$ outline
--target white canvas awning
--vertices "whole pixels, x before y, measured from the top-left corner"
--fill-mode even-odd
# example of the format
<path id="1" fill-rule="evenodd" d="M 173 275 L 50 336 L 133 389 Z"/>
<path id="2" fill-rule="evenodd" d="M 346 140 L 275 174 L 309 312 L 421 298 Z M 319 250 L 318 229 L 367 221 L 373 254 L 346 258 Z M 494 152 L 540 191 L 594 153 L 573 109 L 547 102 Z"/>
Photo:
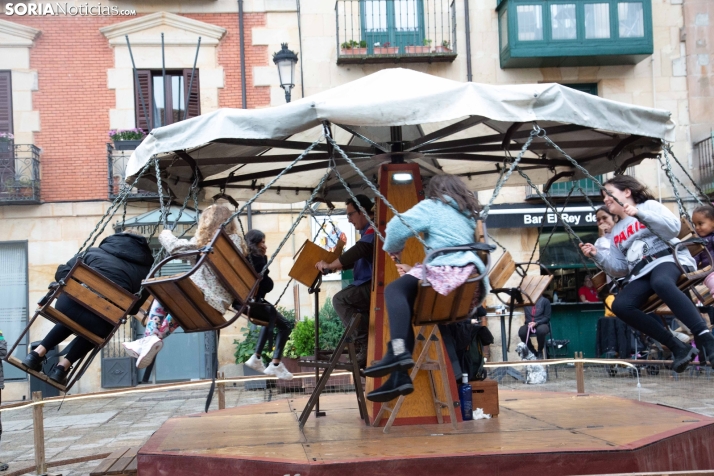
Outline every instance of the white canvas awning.
<path id="1" fill-rule="evenodd" d="M 393 150 L 410 151 L 399 158 L 419 164 L 425 179 L 442 172 L 462 175 L 472 190 L 492 189 L 506 157 L 516 156 L 536 123 L 565 151 L 595 175 L 626 168 L 660 153 L 662 141 L 674 142 L 675 128 L 669 112 L 615 102 L 555 84 L 497 85 L 458 82 L 406 69 L 387 69 L 324 92 L 277 107 L 261 109 L 224 109 L 154 130 L 133 153 L 126 170 L 127 183 L 155 156 L 161 157 L 162 179 L 177 197 L 185 196 L 196 169 L 209 195 L 222 186 L 236 199 L 247 200 L 323 133 L 323 124 L 330 126 L 334 139 L 371 179 L 381 163 L 394 159 Z M 305 200 L 329 168 L 330 149 L 324 141 L 275 184 L 274 189 L 260 197 L 266 202 L 293 202 Z M 562 171 L 568 180 L 582 178 L 565 158 L 538 137 L 520 165 L 536 183 L 544 183 Z M 345 161 L 335 156 L 338 169 L 355 190 L 364 191 L 366 186 Z M 335 177 L 330 177 L 322 194 L 335 201 L 347 195 Z M 156 190 L 153 169 L 150 178 L 140 180 L 140 189 Z M 508 185 L 522 185 L 526 182 L 514 173 Z"/>

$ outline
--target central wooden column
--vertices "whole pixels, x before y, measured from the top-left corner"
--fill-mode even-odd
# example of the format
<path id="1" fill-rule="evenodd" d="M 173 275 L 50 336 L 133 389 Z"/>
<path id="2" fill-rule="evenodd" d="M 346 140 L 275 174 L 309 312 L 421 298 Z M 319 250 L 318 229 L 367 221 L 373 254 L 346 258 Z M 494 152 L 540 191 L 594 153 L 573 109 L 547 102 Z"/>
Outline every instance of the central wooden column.
<path id="1" fill-rule="evenodd" d="M 382 241 L 375 235 L 375 251 L 369 334 L 368 364 L 383 357 L 390 339 L 388 317 L 385 305 L 385 287 L 399 277 L 395 264 L 386 252 L 382 251 Z M 424 198 L 424 194 L 418 164 L 385 164 L 380 167 L 378 178 L 380 191 L 399 213 L 405 212 Z M 415 391 L 407 397 L 393 425 L 401 425 L 437 423 L 436 412 L 433 401 L 427 372 L 420 372 L 414 382 Z M 409 238 L 402 254 L 402 263 L 413 265 L 424 260 L 424 251 L 422 245 L 414 238 Z M 375 205 L 375 222 L 381 233 L 385 233 L 386 225 L 393 216 L 391 210 L 377 197 Z M 365 380 L 367 393 L 382 385 L 388 377 Z M 413 180 L 408 183 L 395 182 L 391 176 L 398 172 L 411 173 Z M 452 397 L 459 398 L 451 364 L 447 365 Z M 382 404 L 367 401 L 368 414 L 372 423 Z M 437 392 L 440 399 L 445 400 L 441 382 L 435 377 Z M 446 409 L 441 411 L 445 422 L 451 421 Z M 415 347 L 415 356 L 419 352 L 421 345 L 418 341 Z M 436 353 L 433 348 L 431 358 L 436 359 Z M 381 424 L 385 424 L 388 418 L 383 418 Z M 460 411 L 456 411 L 457 415 L 460 421 Z"/>

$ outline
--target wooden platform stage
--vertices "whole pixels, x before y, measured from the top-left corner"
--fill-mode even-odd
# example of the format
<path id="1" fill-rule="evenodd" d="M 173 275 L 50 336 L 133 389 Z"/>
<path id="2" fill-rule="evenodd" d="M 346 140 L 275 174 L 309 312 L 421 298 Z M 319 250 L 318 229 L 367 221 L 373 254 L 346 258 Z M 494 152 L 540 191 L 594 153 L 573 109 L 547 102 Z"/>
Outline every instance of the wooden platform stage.
<path id="1" fill-rule="evenodd" d="M 320 406 L 328 415 L 317 419 L 311 416 L 303 431 L 299 431 L 297 419 L 307 398 L 283 400 L 170 419 L 145 444 L 138 454 L 138 476 L 161 475 L 181 476 L 246 475 L 389 475 L 429 476 L 462 474 L 505 475 L 542 474 L 546 476 L 714 469 L 714 419 L 677 409 L 608 396 L 501 390 L 500 395 L 501 413 L 497 418 L 460 423 L 456 431 L 448 425 L 395 426 L 388 435 L 379 428 L 366 427 L 360 419 L 354 395 L 324 395 Z"/>

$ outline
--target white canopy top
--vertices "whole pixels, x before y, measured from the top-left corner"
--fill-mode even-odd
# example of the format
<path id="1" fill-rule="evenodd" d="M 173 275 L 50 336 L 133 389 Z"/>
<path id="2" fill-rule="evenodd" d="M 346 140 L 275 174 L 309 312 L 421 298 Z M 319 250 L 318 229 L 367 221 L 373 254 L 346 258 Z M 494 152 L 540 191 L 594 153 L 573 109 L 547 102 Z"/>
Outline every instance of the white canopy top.
<path id="1" fill-rule="evenodd" d="M 640 107 L 608 100 L 556 84 L 494 85 L 458 82 L 406 69 L 397 68 L 384 70 L 332 89 L 280 106 L 261 109 L 224 109 L 153 130 L 131 156 L 126 171 L 129 183 L 155 155 L 161 158 L 162 178 L 177 197 L 184 197 L 197 167 L 204 188 L 226 186 L 226 192 L 238 199 L 248 198 L 286 166 L 323 133 L 323 124 L 330 126 L 333 137 L 370 178 L 382 162 L 393 160 L 393 150 L 411 151 L 400 158 L 420 164 L 425 180 L 437 173 L 453 173 L 468 177 L 467 183 L 472 190 L 492 189 L 505 158 L 518 153 L 535 123 L 546 131 L 548 136 L 594 175 L 625 168 L 657 155 L 663 141 L 674 142 L 675 126 L 668 111 Z M 327 171 L 330 149 L 323 141 L 288 174 L 284 175 L 262 199 L 273 202 L 292 202 L 305 200 Z M 583 177 L 564 158 L 538 137 L 520 165 L 536 183 L 544 183 L 558 172 L 573 172 L 568 179 Z M 335 155 L 338 169 L 352 187 L 364 191 L 364 186 L 346 162 Z M 346 195 L 337 179 L 330 177 L 323 192 L 328 198 L 341 199 Z M 140 189 L 155 190 L 156 184 L 141 178 Z M 525 181 L 514 174 L 508 185 L 522 185 Z"/>

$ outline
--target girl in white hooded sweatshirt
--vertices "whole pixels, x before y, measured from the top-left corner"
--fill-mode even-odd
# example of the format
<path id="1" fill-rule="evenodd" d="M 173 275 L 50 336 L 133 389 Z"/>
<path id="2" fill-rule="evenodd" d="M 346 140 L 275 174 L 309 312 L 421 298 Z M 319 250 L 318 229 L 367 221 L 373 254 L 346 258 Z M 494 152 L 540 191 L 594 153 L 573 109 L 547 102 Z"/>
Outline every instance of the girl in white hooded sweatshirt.
<path id="1" fill-rule="evenodd" d="M 610 193 L 604 195 L 604 201 L 609 211 L 620 217 L 611 231 L 609 253 L 592 244 L 580 244 L 582 252 L 595 261 L 612 276 L 627 277 L 627 283 L 617 296 L 612 306 L 613 312 L 630 326 L 650 336 L 668 347 L 673 352 L 673 369 L 681 373 L 698 352 L 695 348 L 678 341 L 657 317 L 645 313 L 640 309 L 653 294 L 658 295 L 668 306 L 676 317 L 692 331 L 697 343 L 697 348 L 704 349 L 708 356 L 714 360 L 714 339 L 693 302 L 677 285 L 682 270 L 676 265 L 671 247 L 646 227 L 650 227 L 673 246 L 677 243 L 681 222 L 671 211 L 655 200 L 647 187 L 632 177 L 620 175 L 605 182 L 604 187 Z M 696 265 L 689 251 L 684 247 L 678 251 L 679 263 L 691 271 L 696 270 Z M 609 194 L 614 196 L 623 206 L 618 204 Z"/>

